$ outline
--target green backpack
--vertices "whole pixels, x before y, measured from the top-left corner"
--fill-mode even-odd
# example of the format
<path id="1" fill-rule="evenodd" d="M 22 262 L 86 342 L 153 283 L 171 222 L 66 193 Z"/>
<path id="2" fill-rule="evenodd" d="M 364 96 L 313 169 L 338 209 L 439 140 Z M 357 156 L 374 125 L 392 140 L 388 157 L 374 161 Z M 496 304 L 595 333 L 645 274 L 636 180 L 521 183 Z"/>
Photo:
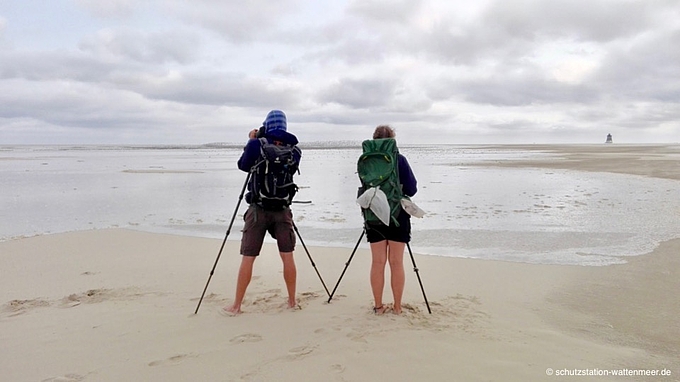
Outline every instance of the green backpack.
<path id="1" fill-rule="evenodd" d="M 397 218 L 400 212 L 401 202 L 403 195 L 400 185 L 397 160 L 398 158 L 398 150 L 395 139 L 391 138 L 366 140 L 362 142 L 363 153 L 359 158 L 357 164 L 357 170 L 362 186 L 360 190 L 360 194 L 373 187 L 377 187 L 385 193 L 390 207 L 390 219 L 394 226 L 399 226 Z M 369 209 L 362 209 L 364 219 L 367 224 L 383 224 L 377 216 Z"/>

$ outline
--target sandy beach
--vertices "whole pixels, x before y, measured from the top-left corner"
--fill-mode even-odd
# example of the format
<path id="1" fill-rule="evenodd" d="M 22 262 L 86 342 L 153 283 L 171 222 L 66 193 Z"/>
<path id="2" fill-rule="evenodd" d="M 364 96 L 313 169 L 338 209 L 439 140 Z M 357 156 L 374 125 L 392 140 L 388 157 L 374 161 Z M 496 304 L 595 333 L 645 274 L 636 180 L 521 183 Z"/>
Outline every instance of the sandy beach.
<path id="1" fill-rule="evenodd" d="M 287 310 L 280 260 L 274 246 L 268 244 L 257 261 L 242 315 L 224 318 L 217 310 L 232 300 L 240 257 L 237 242 L 228 240 L 198 313 L 194 313 L 222 240 L 144 232 L 119 228 L 35 236 L 0 242 L 0 381 L 506 381 L 680 381 L 680 303 L 675 294 L 680 288 L 680 239 L 666 241 L 647 255 L 625 258 L 626 263 L 601 267 L 531 264 L 413 254 L 433 313 L 428 314 L 418 282 L 408 259 L 404 314 L 374 316 L 368 276 L 370 253 L 360 248 L 350 263 L 331 303 L 301 244 L 296 249 L 299 310 Z M 679 146 L 596 145 L 590 146 L 526 145 L 524 149 L 556 152 L 561 159 L 488 163 L 492 166 L 519 166 L 621 173 L 680 180 Z M 328 288 L 332 290 L 352 251 L 345 248 L 309 247 L 309 251 Z M 385 301 L 392 301 L 387 287 Z"/>

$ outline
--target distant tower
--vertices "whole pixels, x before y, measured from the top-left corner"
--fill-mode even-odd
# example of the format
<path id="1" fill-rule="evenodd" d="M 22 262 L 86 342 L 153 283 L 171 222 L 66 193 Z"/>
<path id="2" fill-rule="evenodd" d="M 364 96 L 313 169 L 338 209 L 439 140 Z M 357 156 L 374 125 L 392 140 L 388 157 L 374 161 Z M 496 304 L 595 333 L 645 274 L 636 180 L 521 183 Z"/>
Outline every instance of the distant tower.
<path id="1" fill-rule="evenodd" d="M 613 143 L 612 136 L 611 134 L 608 134 L 606 139 L 606 143 L 609 143 L 607 144 Z"/>

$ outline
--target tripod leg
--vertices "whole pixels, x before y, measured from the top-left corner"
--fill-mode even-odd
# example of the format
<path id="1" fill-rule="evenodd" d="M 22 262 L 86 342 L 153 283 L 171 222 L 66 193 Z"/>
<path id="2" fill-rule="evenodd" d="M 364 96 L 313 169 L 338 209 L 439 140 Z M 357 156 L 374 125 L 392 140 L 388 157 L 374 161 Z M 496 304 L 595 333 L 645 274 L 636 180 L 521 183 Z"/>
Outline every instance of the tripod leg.
<path id="1" fill-rule="evenodd" d="M 329 295 L 330 297 L 330 295 L 329 291 L 318 270 L 306 246 L 298 230 L 297 226 L 293 223 L 293 227 L 304 248 L 307 255 L 320 280 L 328 296 Z"/>
<path id="2" fill-rule="evenodd" d="M 432 314 L 425 292 L 419 273 L 419 270 L 416 265 L 415 260 L 410 247 L 409 243 L 406 243 L 410 256 L 413 266 L 414 272 L 415 272 L 425 301 L 428 311 L 429 314 Z"/>
<path id="3" fill-rule="evenodd" d="M 215 270 L 222 253 L 224 247 L 231 230 L 241 202 L 243 198 L 247 185 L 251 176 L 252 172 L 249 172 L 247 176 L 238 199 L 237 204 L 232 216 L 231 220 L 220 248 L 217 257 L 211 270 L 209 276 L 202 293 L 195 311 L 194 314 L 197 314 L 207 289 Z"/>
<path id="4" fill-rule="evenodd" d="M 357 242 L 348 260 L 345 265 L 345 267 L 342 272 L 332 292 L 329 296 L 328 302 L 329 304 L 331 300 L 338 287 L 340 282 L 346 271 L 359 245 L 365 233 L 365 229 L 364 229 Z"/>

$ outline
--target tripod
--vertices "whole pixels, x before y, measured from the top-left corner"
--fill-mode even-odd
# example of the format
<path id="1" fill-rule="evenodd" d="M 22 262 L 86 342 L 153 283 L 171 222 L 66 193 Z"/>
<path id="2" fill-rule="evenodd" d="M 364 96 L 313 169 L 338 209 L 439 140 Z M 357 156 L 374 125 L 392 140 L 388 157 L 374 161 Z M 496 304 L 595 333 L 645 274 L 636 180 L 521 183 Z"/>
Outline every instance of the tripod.
<path id="1" fill-rule="evenodd" d="M 345 266 L 332 292 L 329 296 L 328 303 L 330 303 L 339 285 L 341 280 L 345 273 L 362 239 L 366 233 L 366 229 L 365 226 L 349 258 L 345 264 Z M 416 274 L 429 314 L 432 314 L 419 273 L 419 270 L 417 266 L 409 243 L 406 243 L 410 256 L 413 265 L 413 269 Z"/>
<path id="2" fill-rule="evenodd" d="M 195 311 L 194 314 L 197 314 L 201 304 L 217 265 L 220 258 L 228 237 L 230 233 L 241 202 L 243 198 L 247 185 L 252 175 L 253 171 L 251 170 L 248 174 L 246 178 L 240 194 L 238 198 L 238 201 L 234 211 L 232 217 L 218 253 L 217 257 L 212 268 Z"/>
<path id="3" fill-rule="evenodd" d="M 326 292 L 329 297 L 329 301 L 330 301 L 330 297 L 331 295 L 314 262 L 301 236 L 296 225 L 293 222 L 293 227 L 304 248 L 307 255 L 310 261 L 312 266 L 315 270 Z"/>
<path id="4" fill-rule="evenodd" d="M 195 311 L 194 314 L 197 314 L 208 287 L 222 253 L 224 247 L 227 239 L 230 233 L 241 202 L 243 198 L 247 185 L 253 172 L 252 170 L 248 174 L 245 181 L 238 199 L 238 201 L 219 251 L 216 259 L 210 273 Z M 293 227 L 303 246 L 311 263 L 317 274 L 327 294 L 330 296 L 328 289 L 321 276 L 302 238 L 296 225 L 293 222 Z"/>

